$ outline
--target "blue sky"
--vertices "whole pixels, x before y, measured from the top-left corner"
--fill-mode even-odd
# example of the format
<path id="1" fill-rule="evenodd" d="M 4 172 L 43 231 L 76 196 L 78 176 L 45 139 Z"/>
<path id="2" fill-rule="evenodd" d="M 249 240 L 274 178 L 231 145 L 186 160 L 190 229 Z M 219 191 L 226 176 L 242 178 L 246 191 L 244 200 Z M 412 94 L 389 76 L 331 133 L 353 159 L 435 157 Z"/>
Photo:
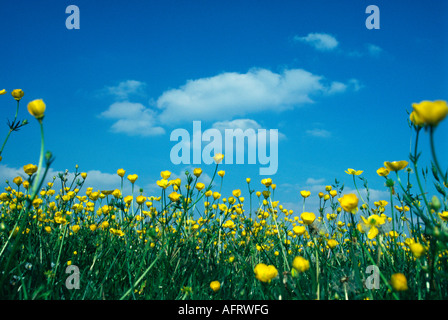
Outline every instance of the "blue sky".
<path id="1" fill-rule="evenodd" d="M 184 128 L 192 134 L 192 120 L 202 120 L 203 129 L 238 125 L 243 128 L 278 129 L 281 137 L 278 143 L 278 171 L 272 178 L 279 188 L 276 197 L 288 208 L 298 209 L 301 202 L 299 190 L 311 190 L 314 197 L 336 178 L 352 189 L 351 177 L 343 172 L 348 168 L 363 170 L 376 199 L 388 196 L 382 179 L 375 172 L 386 161 L 408 159 L 410 136 L 406 111 L 411 109 L 412 103 L 427 100 L 447 99 L 447 74 L 448 7 L 445 1 L 328 1 L 81 1 L 19 1 L 3 3 L 0 18 L 2 38 L 0 86 L 9 92 L 20 87 L 25 91 L 19 117 L 29 119 L 31 124 L 12 136 L 5 149 L 0 167 L 1 179 L 11 179 L 23 165 L 38 162 L 39 146 L 38 125 L 26 111 L 26 103 L 40 97 L 47 105 L 45 124 L 46 146 L 55 156 L 52 173 L 73 169 L 76 164 L 89 174 L 87 185 L 106 189 L 120 186 L 115 171 L 120 168 L 139 175 L 138 186 L 144 188 L 146 194 L 160 194 L 156 183 L 162 170 L 169 170 L 179 177 L 184 170 L 200 166 L 204 171 L 204 181 L 213 174 L 213 165 L 172 165 L 169 152 L 176 142 L 170 141 L 170 133 L 177 128 Z M 259 165 L 224 165 L 226 172 L 223 194 L 239 187 L 247 197 L 245 179 L 251 176 L 255 190 L 261 190 Z M 447 120 L 438 127 L 436 139 L 440 163 L 448 163 Z M 376 4 L 380 10 L 380 30 L 368 30 L 365 25 L 367 5 Z M 65 25 L 67 5 L 78 5 L 80 12 L 80 30 L 68 30 Z M 16 105 L 10 95 L 0 97 L 3 118 L 13 118 Z M 422 140 L 425 164 L 429 163 L 426 134 Z"/>

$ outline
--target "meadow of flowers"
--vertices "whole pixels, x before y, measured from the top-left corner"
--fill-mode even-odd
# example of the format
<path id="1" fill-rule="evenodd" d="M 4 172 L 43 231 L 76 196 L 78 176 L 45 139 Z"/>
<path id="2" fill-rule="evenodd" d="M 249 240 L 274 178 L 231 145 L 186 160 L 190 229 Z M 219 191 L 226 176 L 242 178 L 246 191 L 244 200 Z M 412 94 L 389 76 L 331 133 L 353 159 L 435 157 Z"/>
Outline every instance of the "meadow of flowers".
<path id="1" fill-rule="evenodd" d="M 149 299 L 244 300 L 261 299 L 278 300 L 331 300 L 448 299 L 448 184 L 446 168 L 438 162 L 434 136 L 438 125 L 448 114 L 446 101 L 424 101 L 412 105 L 409 123 L 415 134 L 412 152 L 407 160 L 386 161 L 377 173 L 391 197 L 373 203 L 358 190 L 359 185 L 368 190 L 368 185 L 362 171 L 349 168 L 344 174 L 352 175 L 355 193 L 344 193 L 344 186 L 336 182 L 317 194 L 302 190 L 295 201 L 303 201 L 303 210 L 296 212 L 285 207 L 275 198 L 276 182 L 269 177 L 256 182 L 248 178 L 230 194 L 221 194 L 221 187 L 226 183 L 225 172 L 219 167 L 224 155 L 217 153 L 211 182 L 207 185 L 201 182 L 202 169 L 198 167 L 181 179 L 171 179 L 170 171 L 162 171 L 157 182 L 161 192 L 151 195 L 133 188 L 139 176 L 119 167 L 117 171 L 122 183 L 112 190 L 94 190 L 89 187 L 89 176 L 76 165 L 73 178 L 68 179 L 68 172 L 63 172 L 54 177 L 46 176 L 54 158 L 45 149 L 44 129 L 46 106 L 42 100 L 33 100 L 27 106 L 28 110 L 41 126 L 41 151 L 38 164 L 23 164 L 23 174 L 5 182 L 7 186 L 0 194 L 0 298 L 5 299 Z M 429 138 L 432 163 L 420 164 L 419 142 Z M 8 122 L 9 129 L 0 152 L 0 158 L 9 138 L 28 122 L 17 120 L 17 111 L 14 120 Z M 318 197 L 320 205 L 315 212 L 306 211 L 309 197 Z M 24 91 L 17 89 L 11 92 L 19 110 Z M 122 194 L 125 183 L 132 186 L 131 194 Z"/>

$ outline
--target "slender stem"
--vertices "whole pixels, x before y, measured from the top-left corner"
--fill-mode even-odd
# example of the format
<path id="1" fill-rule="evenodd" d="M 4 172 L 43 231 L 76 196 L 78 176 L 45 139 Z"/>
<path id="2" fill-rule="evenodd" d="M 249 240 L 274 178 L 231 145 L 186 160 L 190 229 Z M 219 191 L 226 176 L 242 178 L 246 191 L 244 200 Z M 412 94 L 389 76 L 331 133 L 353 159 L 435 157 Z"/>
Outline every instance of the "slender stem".
<path id="1" fill-rule="evenodd" d="M 37 173 L 35 179 L 32 190 L 31 199 L 31 201 L 33 201 L 38 191 L 38 188 L 40 184 L 40 178 L 42 170 L 43 159 L 44 155 L 44 131 L 42 119 L 41 119 L 37 121 L 39 121 L 41 133 L 41 147 L 39 160 Z"/>
<path id="2" fill-rule="evenodd" d="M 434 133 L 435 127 L 431 126 L 430 129 L 430 146 L 433 159 L 438 172 L 445 183 L 446 184 L 448 183 L 447 176 L 443 174 L 443 173 L 439 164 L 435 151 L 434 137 Z"/>

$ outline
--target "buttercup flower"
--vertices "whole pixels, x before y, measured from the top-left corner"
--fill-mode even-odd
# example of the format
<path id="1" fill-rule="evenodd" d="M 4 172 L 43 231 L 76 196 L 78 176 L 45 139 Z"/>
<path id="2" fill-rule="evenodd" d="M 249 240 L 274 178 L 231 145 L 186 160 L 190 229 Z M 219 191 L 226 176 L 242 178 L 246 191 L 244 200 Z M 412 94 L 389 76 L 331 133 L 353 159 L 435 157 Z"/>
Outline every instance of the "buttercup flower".
<path id="1" fill-rule="evenodd" d="M 345 171 L 347 174 L 354 175 L 360 175 L 364 172 L 361 170 L 355 170 L 351 168 L 349 168 Z"/>
<path id="2" fill-rule="evenodd" d="M 385 223 L 385 217 L 381 217 L 375 214 L 374 214 L 366 218 L 362 216 L 361 217 L 363 221 L 363 226 L 368 229 L 368 238 L 371 239 L 375 238 L 378 235 L 379 231 L 377 227 L 377 226 L 381 225 Z"/>
<path id="3" fill-rule="evenodd" d="M 218 164 L 223 160 L 224 156 L 223 154 L 219 153 L 217 154 L 213 157 L 213 158 L 216 163 L 217 164 Z"/>
<path id="4" fill-rule="evenodd" d="M 410 121 L 416 126 L 423 126 L 425 124 L 423 120 L 420 118 L 416 112 L 417 111 L 412 111 L 409 118 L 410 118 Z"/>
<path id="5" fill-rule="evenodd" d="M 162 171 L 160 174 L 162 178 L 163 179 L 168 180 L 170 178 L 171 174 L 171 172 L 167 170 L 166 171 Z"/>
<path id="6" fill-rule="evenodd" d="M 315 214 L 311 212 L 303 212 L 300 217 L 303 221 L 304 224 L 309 225 L 313 223 L 316 218 Z"/>
<path id="7" fill-rule="evenodd" d="M 438 214 L 440 218 L 444 221 L 448 221 L 448 211 L 444 211 L 440 213 L 438 213 Z"/>
<path id="8" fill-rule="evenodd" d="M 265 178 L 267 179 L 263 179 L 262 178 L 261 183 L 267 187 L 271 186 L 272 184 L 272 179 L 270 178 Z"/>
<path id="9" fill-rule="evenodd" d="M 301 196 L 304 198 L 306 198 L 310 196 L 312 194 L 310 193 L 312 192 L 308 191 L 302 190 L 304 191 L 300 191 Z"/>
<path id="10" fill-rule="evenodd" d="M 342 208 L 347 212 L 355 213 L 357 212 L 359 199 L 358 198 L 355 194 L 347 194 L 342 197 L 343 198 L 338 198 L 338 200 Z"/>
<path id="11" fill-rule="evenodd" d="M 36 118 L 38 120 L 43 120 L 46 107 L 46 106 L 42 99 L 38 99 L 30 102 L 27 107 L 30 114 Z"/>
<path id="12" fill-rule="evenodd" d="M 3 95 L 7 92 L 5 91 L 7 90 L 3 89 L 1 90 L 0 91 L 0 95 Z"/>
<path id="13" fill-rule="evenodd" d="M 292 265 L 294 269 L 301 273 L 307 271 L 310 267 L 309 261 L 306 259 L 300 256 L 298 256 L 294 258 Z"/>
<path id="14" fill-rule="evenodd" d="M 173 202 L 177 202 L 180 198 L 181 195 L 176 192 L 172 192 L 169 196 L 168 194 L 168 198 Z"/>
<path id="15" fill-rule="evenodd" d="M 396 172 L 401 170 L 405 168 L 408 164 L 408 162 L 404 160 L 400 161 L 398 161 L 388 162 L 389 161 L 384 162 L 384 166 L 390 171 L 394 171 Z"/>
<path id="16" fill-rule="evenodd" d="M 210 288 L 215 292 L 219 291 L 219 290 L 221 286 L 221 285 L 219 281 L 212 281 L 210 284 Z"/>
<path id="17" fill-rule="evenodd" d="M 128 175 L 127 178 L 133 185 L 138 178 L 138 175 L 136 174 L 130 174 L 132 175 Z"/>
<path id="18" fill-rule="evenodd" d="M 391 284 L 394 290 L 399 291 L 404 291 L 408 290 L 407 280 L 404 274 L 400 273 L 396 273 L 391 276 Z"/>
<path id="19" fill-rule="evenodd" d="M 376 171 L 379 176 L 387 177 L 390 172 L 390 170 L 384 167 L 379 168 L 377 171 Z"/>
<path id="20" fill-rule="evenodd" d="M 294 226 L 293 229 L 294 234 L 299 235 L 303 235 L 306 231 L 306 230 L 305 226 Z"/>
<path id="21" fill-rule="evenodd" d="M 448 114 L 448 106 L 446 101 L 440 100 L 434 101 L 424 101 L 417 103 L 411 104 L 418 117 L 422 123 L 432 126 L 437 126 Z"/>
<path id="22" fill-rule="evenodd" d="M 419 243 L 413 243 L 409 245 L 411 251 L 416 258 L 418 258 L 422 256 L 425 252 L 425 248 Z"/>
<path id="23" fill-rule="evenodd" d="M 37 170 L 38 169 L 36 165 L 30 164 L 29 164 L 23 167 L 24 172 L 30 176 L 34 174 Z"/>
<path id="24" fill-rule="evenodd" d="M 123 178 L 126 172 L 127 171 L 123 169 L 119 169 L 118 168 L 117 173 L 121 178 Z"/>
<path id="25" fill-rule="evenodd" d="M 200 182 L 198 183 L 197 183 L 195 187 L 196 187 L 197 190 L 200 191 L 204 189 L 205 188 L 205 184 L 204 184 Z"/>
<path id="26" fill-rule="evenodd" d="M 239 198 L 241 195 L 241 191 L 240 189 L 236 189 L 235 191 L 234 189 L 232 193 L 234 197 Z"/>
<path id="27" fill-rule="evenodd" d="M 136 200 L 137 204 L 141 205 L 146 201 L 146 197 L 145 197 L 141 195 L 140 195 L 138 196 L 137 196 Z"/>
<path id="28" fill-rule="evenodd" d="M 167 188 L 169 183 L 168 182 L 166 179 L 163 179 L 159 180 L 156 182 L 158 186 L 164 189 L 166 189 Z"/>
<path id="29" fill-rule="evenodd" d="M 196 168 L 193 170 L 193 174 L 197 177 L 200 177 L 202 173 L 202 169 L 200 168 Z"/>
<path id="30" fill-rule="evenodd" d="M 13 179 L 13 183 L 17 185 L 18 186 L 20 186 L 22 184 L 23 180 L 19 175 L 18 177 L 17 177 Z"/>
<path id="31" fill-rule="evenodd" d="M 256 265 L 254 269 L 255 277 L 260 281 L 265 282 L 269 282 L 278 275 L 278 270 L 273 265 L 269 265 L 269 266 L 263 263 L 261 263 Z"/>
<path id="32" fill-rule="evenodd" d="M 330 239 L 327 241 L 327 245 L 328 245 L 330 249 L 334 249 L 337 245 L 339 245 L 338 241 L 334 239 Z"/>
<path id="33" fill-rule="evenodd" d="M 11 93 L 11 94 L 14 98 L 15 100 L 20 101 L 23 96 L 24 96 L 24 93 L 22 89 L 14 89 Z"/>

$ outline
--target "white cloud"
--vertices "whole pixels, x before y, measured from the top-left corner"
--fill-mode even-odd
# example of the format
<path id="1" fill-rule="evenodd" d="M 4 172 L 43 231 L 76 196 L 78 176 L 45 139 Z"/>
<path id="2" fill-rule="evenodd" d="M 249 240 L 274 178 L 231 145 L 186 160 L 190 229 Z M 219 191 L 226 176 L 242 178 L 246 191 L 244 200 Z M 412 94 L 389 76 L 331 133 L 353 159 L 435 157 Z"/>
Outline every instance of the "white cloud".
<path id="1" fill-rule="evenodd" d="M 376 45 L 372 44 L 367 44 L 367 50 L 370 55 L 376 57 L 380 55 L 383 51 L 384 50 L 380 47 Z"/>
<path id="2" fill-rule="evenodd" d="M 220 126 L 257 129 L 262 127 L 252 119 L 234 119 L 248 115 L 264 112 L 280 112 L 298 107 L 305 104 L 313 103 L 315 98 L 320 95 L 330 95 L 344 92 L 350 89 L 356 89 L 353 84 L 356 79 L 352 79 L 345 83 L 338 81 L 330 81 L 321 75 L 317 75 L 302 69 L 287 69 L 280 73 L 276 73 L 266 69 L 254 68 L 245 73 L 227 72 L 210 77 L 189 80 L 183 85 L 178 88 L 167 90 L 151 103 L 151 107 L 138 103 L 130 102 L 131 94 L 139 92 L 145 87 L 144 83 L 131 80 L 123 82 L 115 87 L 108 87 L 107 91 L 118 100 L 101 113 L 100 117 L 115 120 L 111 128 L 114 132 L 145 136 L 157 135 L 165 132 L 164 127 L 176 125 L 196 120 L 209 121 L 215 121 L 215 127 Z M 278 138 L 285 138 L 280 133 Z"/>
<path id="3" fill-rule="evenodd" d="M 122 102 L 117 102 L 109 106 L 107 110 L 101 113 L 100 117 L 117 120 L 111 127 L 113 132 L 121 133 L 125 133 L 132 136 L 136 135 L 147 136 L 164 134 L 165 130 L 161 127 L 157 125 L 156 113 L 152 110 L 139 103 L 134 103 L 126 101 Z"/>
<path id="4" fill-rule="evenodd" d="M 236 120 L 228 121 L 222 121 L 216 122 L 211 126 L 221 131 L 225 131 L 225 129 L 232 129 L 230 130 L 240 129 L 244 131 L 248 129 L 250 129 L 257 130 L 262 128 L 260 124 L 254 120 L 250 119 L 234 119 Z"/>
<path id="5" fill-rule="evenodd" d="M 328 130 L 316 128 L 317 129 L 314 129 L 306 130 L 306 134 L 314 137 L 327 138 L 331 137 L 331 132 L 328 131 Z"/>
<path id="6" fill-rule="evenodd" d="M 143 96 L 146 83 L 134 80 L 127 80 L 122 82 L 121 82 L 116 86 L 107 86 L 102 92 L 106 94 L 110 95 L 114 97 L 118 100 L 128 100 L 132 96 Z"/>
<path id="7" fill-rule="evenodd" d="M 179 88 L 166 91 L 158 98 L 156 104 L 161 112 L 159 118 L 160 122 L 166 124 L 199 119 L 206 120 L 227 120 L 249 114 L 269 111 L 280 112 L 301 105 L 314 102 L 312 96 L 320 94 L 330 94 L 345 91 L 340 83 L 329 83 L 321 76 L 315 75 L 302 69 L 293 69 L 285 70 L 280 74 L 264 69 L 253 69 L 245 73 L 223 73 L 212 77 L 190 80 L 184 85 Z"/>
<path id="8" fill-rule="evenodd" d="M 306 182 L 307 185 L 312 185 L 321 184 L 325 182 L 325 178 L 315 179 L 310 177 L 310 178 L 307 179 Z"/>
<path id="9" fill-rule="evenodd" d="M 306 43 L 310 45 L 316 49 L 316 50 L 323 51 L 330 51 L 336 49 L 336 48 L 339 44 L 339 43 L 335 37 L 329 34 L 323 33 L 309 33 L 308 35 L 303 37 L 296 36 L 295 35 L 294 40 Z"/>

